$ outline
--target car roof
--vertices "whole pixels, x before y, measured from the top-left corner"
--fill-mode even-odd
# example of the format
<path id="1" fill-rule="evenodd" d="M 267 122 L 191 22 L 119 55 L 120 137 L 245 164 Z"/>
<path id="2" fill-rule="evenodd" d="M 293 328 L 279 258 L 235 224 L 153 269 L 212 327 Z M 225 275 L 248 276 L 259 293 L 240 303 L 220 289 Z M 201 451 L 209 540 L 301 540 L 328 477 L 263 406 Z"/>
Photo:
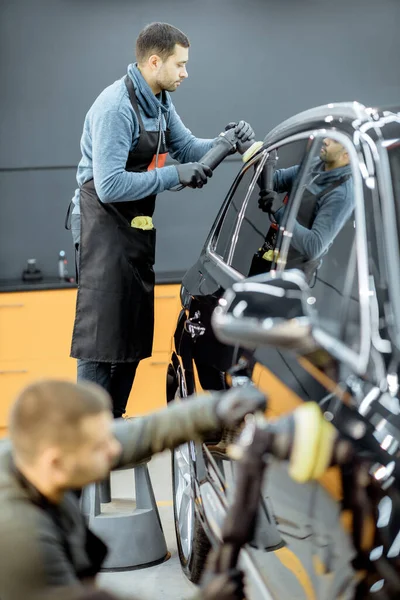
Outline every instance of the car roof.
<path id="1" fill-rule="evenodd" d="M 346 131 L 350 134 L 359 129 L 367 123 L 379 128 L 383 117 L 391 116 L 393 122 L 400 124 L 400 107 L 381 108 L 373 107 L 368 107 L 358 102 L 342 102 L 340 103 L 332 103 L 316 107 L 302 112 L 284 121 L 268 133 L 264 139 L 263 146 L 267 147 L 272 145 L 287 137 L 311 130 L 324 128 L 331 129 L 338 128 Z"/>

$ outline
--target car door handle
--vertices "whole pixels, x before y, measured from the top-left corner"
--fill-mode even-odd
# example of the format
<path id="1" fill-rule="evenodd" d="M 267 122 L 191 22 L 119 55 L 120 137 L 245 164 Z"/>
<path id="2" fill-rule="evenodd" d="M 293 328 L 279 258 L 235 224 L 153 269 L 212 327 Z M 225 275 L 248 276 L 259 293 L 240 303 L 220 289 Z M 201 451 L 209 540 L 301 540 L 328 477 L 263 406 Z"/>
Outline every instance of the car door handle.
<path id="1" fill-rule="evenodd" d="M 186 332 L 190 335 L 192 339 L 196 339 L 204 334 L 206 330 L 205 326 L 196 318 L 190 318 L 185 321 L 184 328 Z"/>

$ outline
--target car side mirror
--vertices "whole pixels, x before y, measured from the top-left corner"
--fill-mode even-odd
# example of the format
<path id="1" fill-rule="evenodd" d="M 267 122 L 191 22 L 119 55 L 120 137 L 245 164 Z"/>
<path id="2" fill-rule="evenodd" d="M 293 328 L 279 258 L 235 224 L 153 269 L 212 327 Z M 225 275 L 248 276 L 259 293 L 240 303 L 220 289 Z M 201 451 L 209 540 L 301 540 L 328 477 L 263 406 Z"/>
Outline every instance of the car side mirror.
<path id="1" fill-rule="evenodd" d="M 310 301 L 309 288 L 303 273 L 298 270 L 289 270 L 284 272 L 263 274 L 235 283 L 221 298 L 212 316 L 212 325 L 216 336 L 220 341 L 232 345 L 238 344 L 245 348 L 255 349 L 260 346 L 266 345 L 293 350 L 299 353 L 307 353 L 315 349 L 317 345 L 312 336 L 312 305 Z"/>

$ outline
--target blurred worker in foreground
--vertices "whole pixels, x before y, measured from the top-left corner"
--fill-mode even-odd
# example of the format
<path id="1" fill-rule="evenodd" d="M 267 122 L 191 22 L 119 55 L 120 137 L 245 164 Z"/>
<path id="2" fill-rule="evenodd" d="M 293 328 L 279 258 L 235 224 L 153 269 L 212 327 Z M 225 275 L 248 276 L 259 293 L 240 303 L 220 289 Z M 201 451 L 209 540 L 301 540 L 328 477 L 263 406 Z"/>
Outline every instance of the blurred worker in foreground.
<path id="1" fill-rule="evenodd" d="M 119 419 L 113 420 L 110 395 L 97 384 L 86 382 L 79 383 L 51 380 L 44 380 L 31 385 L 23 390 L 12 408 L 9 423 L 10 439 L 0 442 L 0 600 L 29 600 L 50 597 L 55 599 L 64 592 L 70 600 L 92 586 L 107 554 L 106 545 L 87 528 L 75 491 L 107 476 L 111 469 L 135 464 L 165 449 L 172 449 L 189 440 L 202 438 L 219 427 L 235 427 L 247 413 L 265 409 L 265 397 L 254 388 L 236 389 L 170 404 L 167 409 L 130 421 Z M 235 600 L 243 597 L 242 582 L 236 571 L 232 576 L 217 576 L 197 597 L 202 600 Z M 47 595 L 54 588 L 54 596 Z"/>

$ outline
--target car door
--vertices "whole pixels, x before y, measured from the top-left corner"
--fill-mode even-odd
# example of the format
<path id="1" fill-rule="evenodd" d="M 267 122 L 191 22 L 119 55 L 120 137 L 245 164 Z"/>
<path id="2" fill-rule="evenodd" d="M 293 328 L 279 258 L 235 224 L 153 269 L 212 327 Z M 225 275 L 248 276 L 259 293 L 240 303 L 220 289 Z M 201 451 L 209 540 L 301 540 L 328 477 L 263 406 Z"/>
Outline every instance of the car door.
<path id="1" fill-rule="evenodd" d="M 333 231 L 332 237 L 309 275 L 311 289 L 310 304 L 317 309 L 319 337 L 337 355 L 345 355 L 354 372 L 362 373 L 368 363 L 371 340 L 369 302 L 370 297 L 364 198 L 364 183 L 360 167 L 361 159 L 355 152 L 352 140 L 340 132 L 322 130 L 283 140 L 267 150 L 271 153 L 277 151 L 277 170 L 287 171 L 287 188 L 280 187 L 272 209 L 281 211 L 274 252 L 265 258 L 265 272 L 279 271 L 290 267 L 290 251 L 296 232 L 296 223 L 303 201 L 307 200 L 307 189 L 316 176 L 316 165 L 320 163 L 320 151 L 323 140 L 329 135 L 346 147 L 349 155 L 347 193 L 343 195 L 343 202 L 350 203 L 340 224 Z M 304 577 L 297 577 L 297 584 L 302 586 L 306 597 L 337 597 L 343 589 L 349 588 L 352 575 L 350 564 L 352 551 L 339 522 L 340 509 L 331 498 L 338 499 L 341 493 L 338 473 L 333 469 L 317 484 L 299 486 L 288 478 L 284 466 L 272 468 L 267 478 L 264 493 L 273 508 L 280 532 L 292 554 L 296 556 L 299 575 L 302 567 Z M 277 416 L 292 409 L 303 400 L 311 399 L 323 402 L 335 397 L 341 375 L 337 361 L 331 361 L 328 353 L 322 351 L 299 360 L 289 352 L 263 348 L 254 353 L 258 362 L 253 379 L 268 393 L 270 412 Z M 257 202 L 249 203 L 238 217 L 228 260 L 229 266 L 245 277 L 251 273 L 255 256 L 268 234 Z M 277 597 L 288 597 L 288 580 L 280 587 L 282 579 L 275 576 L 281 567 L 279 551 L 265 559 L 255 555 L 255 559 L 264 573 Z M 326 588 L 312 560 L 320 541 L 329 555 L 342 557 L 331 564 L 332 574 L 330 589 Z M 324 487 L 330 492 L 330 496 L 325 493 Z"/>

